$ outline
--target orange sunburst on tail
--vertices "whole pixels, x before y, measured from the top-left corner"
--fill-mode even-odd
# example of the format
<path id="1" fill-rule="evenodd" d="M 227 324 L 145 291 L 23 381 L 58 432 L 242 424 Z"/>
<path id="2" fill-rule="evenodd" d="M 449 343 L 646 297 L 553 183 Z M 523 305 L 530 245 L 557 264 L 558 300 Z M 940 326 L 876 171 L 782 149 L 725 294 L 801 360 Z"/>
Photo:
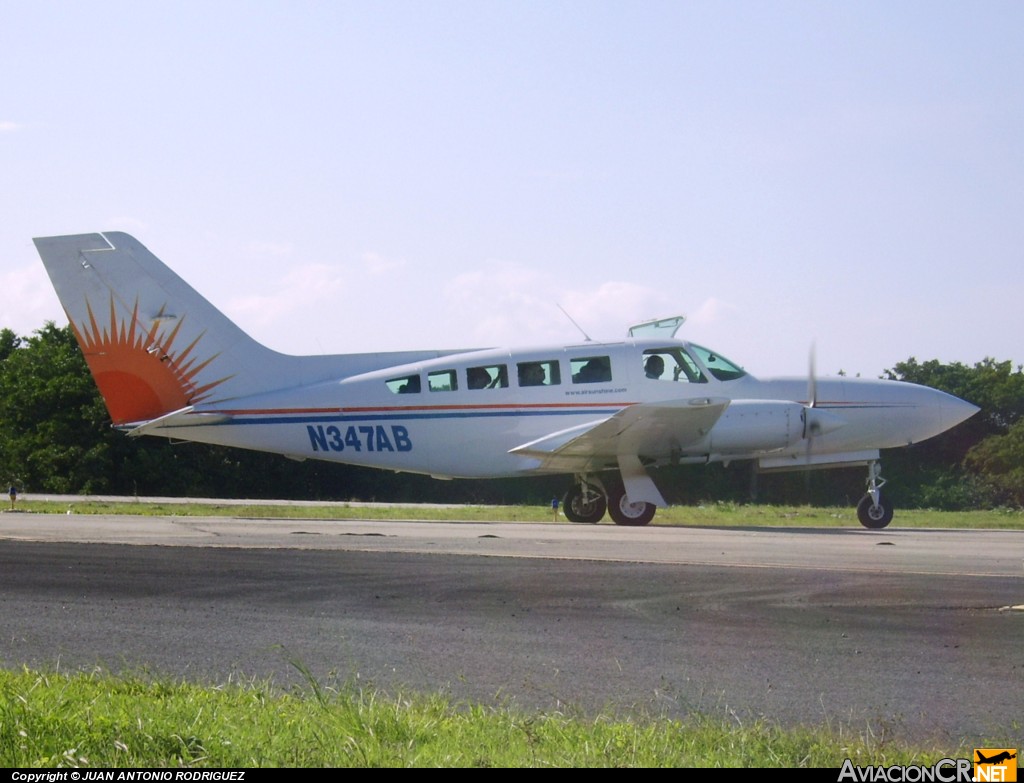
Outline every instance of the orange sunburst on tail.
<path id="1" fill-rule="evenodd" d="M 197 377 L 217 356 L 212 356 L 197 364 L 198 357 L 190 357 L 202 338 L 202 333 L 180 352 L 173 346 L 185 319 L 180 318 L 169 333 L 158 334 L 161 317 L 156 318 L 148 331 L 140 322 L 137 301 L 128 324 L 118 319 L 114 301 L 111 296 L 109 328 L 101 329 L 87 300 L 89 324 L 71 324 L 91 372 L 103 397 L 114 424 L 121 424 L 149 420 L 204 400 L 212 389 L 228 379 L 222 378 L 197 387 Z"/>

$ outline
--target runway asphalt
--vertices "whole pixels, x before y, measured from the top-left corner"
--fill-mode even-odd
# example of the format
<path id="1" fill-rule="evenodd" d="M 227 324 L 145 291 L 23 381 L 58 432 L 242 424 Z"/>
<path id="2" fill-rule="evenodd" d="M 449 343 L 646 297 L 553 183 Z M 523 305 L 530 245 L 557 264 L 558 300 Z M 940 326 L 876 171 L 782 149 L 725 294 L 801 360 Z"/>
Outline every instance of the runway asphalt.
<path id="1" fill-rule="evenodd" d="M 696 710 L 744 723 L 762 717 L 789 725 L 827 723 L 854 731 L 955 744 L 986 741 L 991 747 L 1020 745 L 1024 699 L 1024 531 L 648 528 L 491 523 L 263 520 L 4 514 L 0 516 L 0 661 L 1 665 L 147 671 L 216 682 L 242 677 L 301 683 L 297 662 L 325 682 L 336 680 L 387 689 L 450 693 L 455 698 L 531 709 L 684 715 Z"/>

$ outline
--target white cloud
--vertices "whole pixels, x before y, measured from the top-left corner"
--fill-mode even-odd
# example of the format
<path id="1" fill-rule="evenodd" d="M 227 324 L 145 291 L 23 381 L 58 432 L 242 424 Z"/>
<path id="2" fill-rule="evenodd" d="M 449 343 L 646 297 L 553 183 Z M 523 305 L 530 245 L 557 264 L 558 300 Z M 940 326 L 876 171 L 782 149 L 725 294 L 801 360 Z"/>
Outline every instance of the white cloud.
<path id="1" fill-rule="evenodd" d="M 372 275 L 381 275 L 406 268 L 406 261 L 398 259 L 391 259 L 372 251 L 362 254 L 361 260 L 363 268 Z"/>
<path id="2" fill-rule="evenodd" d="M 11 121 L 4 121 L 0 120 L 0 132 L 11 132 L 15 131 L 20 130 L 23 126 Z"/>
<path id="3" fill-rule="evenodd" d="M 702 326 L 713 325 L 720 322 L 739 309 L 734 305 L 714 297 L 710 297 L 701 304 L 687 319 L 688 324 Z"/>
<path id="4" fill-rule="evenodd" d="M 644 321 L 671 315 L 674 307 L 678 310 L 678 304 L 674 303 L 663 293 L 651 287 L 623 281 L 608 281 L 593 289 L 567 291 L 562 305 L 588 332 L 593 339 L 616 339 L 626 336 L 627 326 Z"/>
<path id="5" fill-rule="evenodd" d="M 266 257 L 282 257 L 292 255 L 294 248 L 290 243 L 282 243 L 254 241 L 245 246 L 244 251 L 248 254 Z"/>
<path id="6" fill-rule="evenodd" d="M 445 288 L 445 296 L 453 311 L 450 318 L 468 327 L 469 342 L 473 343 L 522 345 L 548 340 L 554 327 L 554 316 L 558 314 L 554 299 L 548 292 L 553 288 L 550 277 L 530 268 L 507 262 L 492 260 L 484 263 L 480 269 L 460 275 L 451 280 Z"/>
<path id="7" fill-rule="evenodd" d="M 648 318 L 666 315 L 671 308 L 665 296 L 653 288 L 622 281 L 609 281 L 592 288 L 570 288 L 547 272 L 508 262 L 488 261 L 480 269 L 454 278 L 445 288 L 445 298 L 457 312 L 460 323 L 472 324 L 470 333 L 479 343 L 521 345 L 536 343 L 573 341 L 582 337 L 559 306 L 594 339 L 618 339 L 625 335 L 628 325 Z"/>
<path id="8" fill-rule="evenodd" d="M 42 264 L 35 263 L 26 266 L 0 273 L 0 294 L 4 302 L 0 324 L 0 328 L 9 328 L 20 336 L 27 336 L 37 329 L 42 327 L 47 320 L 56 320 L 59 324 L 64 322 L 61 308 Z"/>
<path id="9" fill-rule="evenodd" d="M 280 342 L 286 320 L 308 314 L 327 303 L 335 303 L 340 292 L 344 290 L 345 284 L 336 267 L 320 263 L 313 263 L 290 268 L 286 274 L 271 285 L 268 292 L 233 297 L 225 309 L 232 319 L 245 324 L 257 339 L 270 339 L 256 336 L 259 332 L 269 332 L 276 337 L 275 342 Z"/>
<path id="10" fill-rule="evenodd" d="M 115 230 L 124 232 L 136 236 L 144 235 L 149 232 L 150 227 L 149 224 L 142 220 L 131 216 L 114 216 L 106 221 L 106 226 L 110 227 L 109 230 Z M 108 230 L 105 226 L 102 230 Z"/>

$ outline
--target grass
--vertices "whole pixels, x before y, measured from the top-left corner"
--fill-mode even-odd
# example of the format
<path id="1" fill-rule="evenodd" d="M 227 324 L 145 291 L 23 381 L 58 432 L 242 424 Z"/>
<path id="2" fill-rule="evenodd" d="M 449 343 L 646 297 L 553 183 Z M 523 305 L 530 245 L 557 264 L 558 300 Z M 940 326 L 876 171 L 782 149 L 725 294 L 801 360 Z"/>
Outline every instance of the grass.
<path id="1" fill-rule="evenodd" d="M 540 506 L 498 506 L 464 505 L 455 506 L 364 504 L 339 503 L 327 505 L 226 504 L 181 502 L 41 501 L 19 501 L 18 508 L 23 511 L 40 513 L 113 514 L 156 516 L 215 516 L 252 519 L 359 519 L 453 521 L 552 522 L 551 508 Z M 695 506 L 676 506 L 660 510 L 653 524 L 664 525 L 724 527 L 860 527 L 854 508 L 822 508 L 807 506 L 752 505 L 716 502 Z M 908 528 L 1024 529 L 1024 511 L 1010 509 L 956 512 L 909 509 L 898 509 L 894 527 Z M 568 524 L 561 515 L 561 523 Z"/>
<path id="2" fill-rule="evenodd" d="M 443 696 L 406 696 L 316 682 L 307 675 L 305 689 L 281 691 L 264 682 L 234 683 L 213 687 L 134 676 L 115 676 L 99 673 L 46 673 L 25 669 L 18 672 L 0 671 L 0 767 L 261 767 L 266 766 L 331 767 L 827 767 L 838 768 L 847 757 L 860 765 L 931 764 L 945 757 L 968 757 L 971 749 L 912 746 L 869 731 L 858 735 L 830 726 L 784 729 L 763 719 L 743 726 L 731 719 L 693 715 L 682 721 L 651 716 L 582 718 L 560 713 L 530 713 L 455 703 Z"/>

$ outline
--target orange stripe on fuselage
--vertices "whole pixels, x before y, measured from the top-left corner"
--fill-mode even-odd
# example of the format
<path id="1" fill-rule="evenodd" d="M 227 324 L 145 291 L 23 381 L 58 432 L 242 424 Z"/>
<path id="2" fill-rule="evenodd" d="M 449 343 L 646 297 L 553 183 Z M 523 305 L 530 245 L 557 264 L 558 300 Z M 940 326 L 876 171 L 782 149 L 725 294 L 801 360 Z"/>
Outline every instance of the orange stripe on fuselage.
<path id="1" fill-rule="evenodd" d="M 515 410 L 607 408 L 611 407 L 622 408 L 637 404 L 633 402 L 605 403 L 559 403 L 525 404 L 447 405 L 396 406 L 303 408 L 227 409 L 217 409 L 216 412 L 228 415 L 276 415 L 299 414 L 348 413 L 370 413 L 393 412 L 476 410 Z"/>

